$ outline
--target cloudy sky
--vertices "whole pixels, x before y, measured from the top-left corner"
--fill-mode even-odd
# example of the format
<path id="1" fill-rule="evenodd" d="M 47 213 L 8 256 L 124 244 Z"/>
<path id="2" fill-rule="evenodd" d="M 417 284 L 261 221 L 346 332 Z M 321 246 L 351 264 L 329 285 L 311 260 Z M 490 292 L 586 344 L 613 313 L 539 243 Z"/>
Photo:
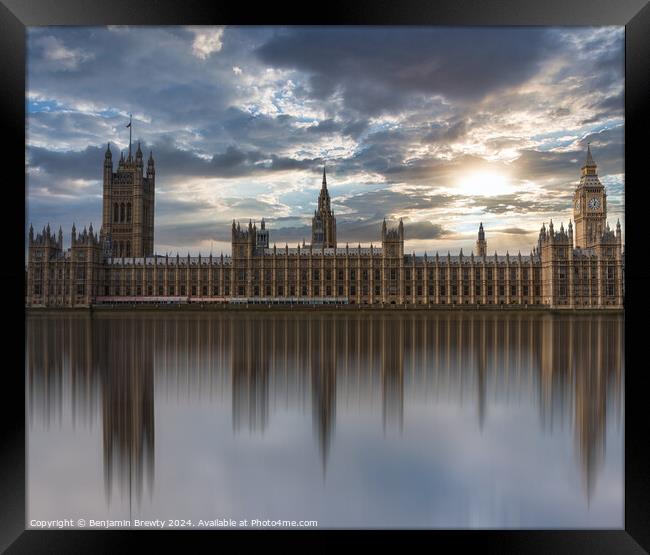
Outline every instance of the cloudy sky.
<path id="1" fill-rule="evenodd" d="M 128 145 L 128 114 L 133 113 L 133 136 L 156 160 L 156 252 L 229 253 L 231 219 L 267 221 L 273 243 L 310 241 L 311 219 L 320 187 L 323 163 L 327 163 L 329 188 L 336 217 L 339 244 L 379 242 L 381 221 L 404 218 L 407 251 L 470 252 L 480 220 L 485 225 L 489 251 L 529 253 L 542 222 L 566 223 L 572 216 L 571 198 L 589 142 L 607 193 L 610 225 L 620 218 L 624 233 L 624 27 L 489 28 L 411 27 L 36 27 L 28 29 L 27 108 L 27 219 L 37 229 L 62 226 L 67 246 L 71 226 L 101 225 L 101 183 L 104 152 L 110 140 L 114 162 Z"/>

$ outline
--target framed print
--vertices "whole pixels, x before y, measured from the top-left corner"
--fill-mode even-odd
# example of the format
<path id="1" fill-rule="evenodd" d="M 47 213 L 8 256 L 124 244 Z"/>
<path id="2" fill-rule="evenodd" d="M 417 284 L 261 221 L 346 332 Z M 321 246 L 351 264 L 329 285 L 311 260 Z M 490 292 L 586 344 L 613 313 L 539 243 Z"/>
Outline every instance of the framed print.
<path id="1" fill-rule="evenodd" d="M 3 277 L 6 303 L 26 318 L 24 328 L 9 322 L 6 333 L 16 362 L 8 365 L 4 417 L 2 546 L 9 553 L 136 550 L 137 542 L 231 541 L 240 546 L 279 541 L 400 545 L 413 539 L 492 551 L 638 553 L 648 548 L 647 418 L 643 398 L 648 382 L 640 359 L 648 273 L 642 255 L 645 166 L 650 8 L 642 2 L 549 4 L 408 2 L 397 6 L 330 5 L 320 19 L 268 8 L 251 15 L 231 5 L 120 2 L 91 8 L 71 0 L 59 4 L 6 2 L 0 8 L 4 57 L 3 126 L 8 140 L 6 189 L 25 210 L 8 209 L 7 231 L 23 227 L 23 236 L 9 242 Z"/>

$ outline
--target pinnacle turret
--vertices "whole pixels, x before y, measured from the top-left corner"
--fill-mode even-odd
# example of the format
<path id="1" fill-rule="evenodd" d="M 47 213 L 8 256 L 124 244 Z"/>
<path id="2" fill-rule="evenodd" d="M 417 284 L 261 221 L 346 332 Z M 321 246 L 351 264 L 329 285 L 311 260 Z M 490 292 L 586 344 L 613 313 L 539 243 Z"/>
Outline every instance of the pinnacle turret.
<path id="1" fill-rule="evenodd" d="M 477 251 L 477 255 L 485 257 L 487 252 L 487 243 L 485 239 L 485 234 L 482 222 L 480 222 L 476 246 Z"/>

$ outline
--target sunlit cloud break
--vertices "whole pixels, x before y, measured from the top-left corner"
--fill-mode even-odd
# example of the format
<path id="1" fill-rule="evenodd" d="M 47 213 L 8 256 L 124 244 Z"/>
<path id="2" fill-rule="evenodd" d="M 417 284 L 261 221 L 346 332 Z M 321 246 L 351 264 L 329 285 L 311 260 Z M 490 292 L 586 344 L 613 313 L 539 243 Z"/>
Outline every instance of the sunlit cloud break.
<path id="1" fill-rule="evenodd" d="M 197 57 L 204 60 L 208 58 L 212 53 L 221 51 L 222 45 L 223 28 L 190 27 L 189 30 L 194 33 L 195 37 L 192 46 L 193 54 Z"/>

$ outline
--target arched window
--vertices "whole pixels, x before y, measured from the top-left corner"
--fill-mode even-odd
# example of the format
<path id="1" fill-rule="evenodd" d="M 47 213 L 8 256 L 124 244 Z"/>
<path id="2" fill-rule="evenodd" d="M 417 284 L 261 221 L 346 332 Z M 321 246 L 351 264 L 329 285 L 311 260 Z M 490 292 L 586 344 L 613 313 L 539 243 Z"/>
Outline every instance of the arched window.
<path id="1" fill-rule="evenodd" d="M 128 203 L 127 206 L 127 222 L 131 222 L 131 203 Z"/>
<path id="2" fill-rule="evenodd" d="M 130 241 L 127 241 L 126 244 L 126 256 L 129 257 L 131 256 L 131 245 Z"/>
<path id="3" fill-rule="evenodd" d="M 117 203 L 115 203 L 113 208 L 114 212 L 114 222 L 118 222 L 119 220 L 119 207 Z"/>
<path id="4" fill-rule="evenodd" d="M 120 206 L 120 222 L 124 222 L 125 220 L 125 206 L 123 202 Z"/>

